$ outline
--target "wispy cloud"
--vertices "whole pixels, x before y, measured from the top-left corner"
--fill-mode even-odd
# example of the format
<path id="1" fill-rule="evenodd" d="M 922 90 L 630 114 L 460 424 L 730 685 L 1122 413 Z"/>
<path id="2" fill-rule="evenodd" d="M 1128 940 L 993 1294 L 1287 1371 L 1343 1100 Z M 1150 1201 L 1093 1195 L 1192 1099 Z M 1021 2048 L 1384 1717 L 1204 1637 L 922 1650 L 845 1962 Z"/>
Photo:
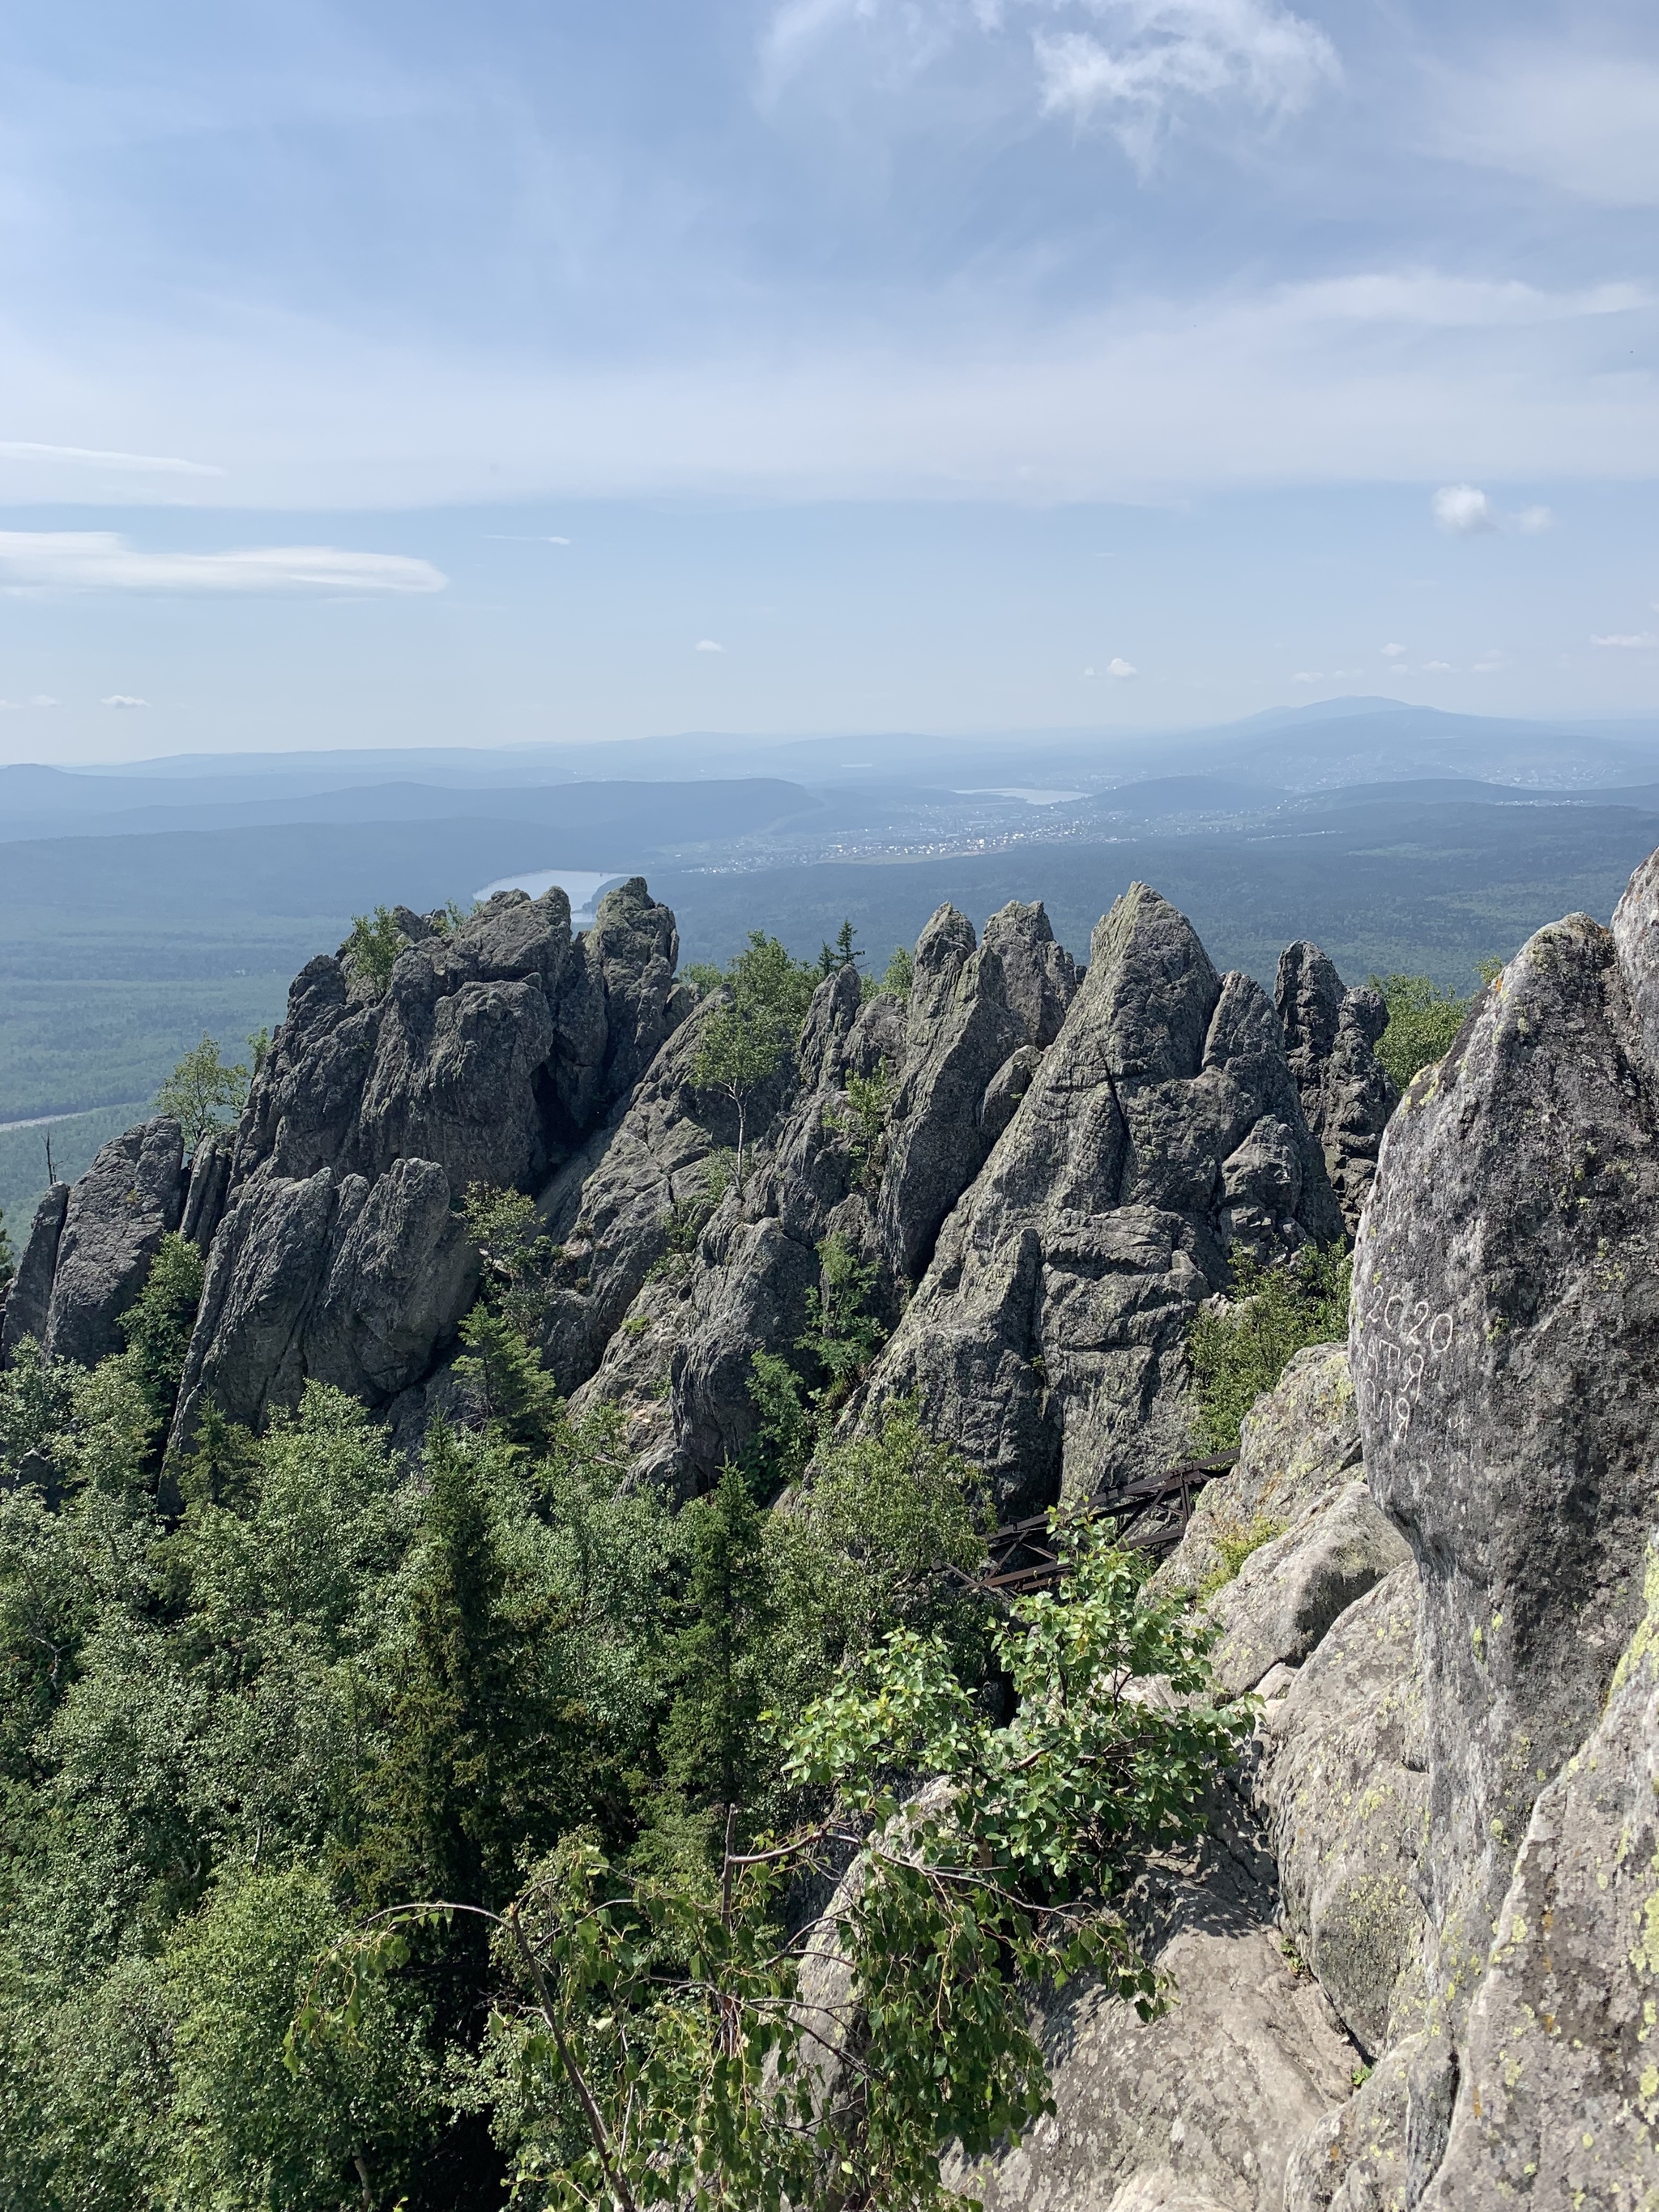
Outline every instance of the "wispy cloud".
<path id="1" fill-rule="evenodd" d="M 0 460 L 70 465 L 137 473 L 180 475 L 202 477 L 220 477 L 227 473 L 222 467 L 179 458 L 137 454 L 25 441 L 0 441 Z"/>
<path id="2" fill-rule="evenodd" d="M 493 542 L 504 542 L 568 546 L 573 542 L 568 537 L 553 535 L 536 535 L 516 533 L 485 532 L 486 538 Z"/>
<path id="3" fill-rule="evenodd" d="M 143 698 L 133 696 L 116 694 L 102 698 L 100 703 L 107 708 L 118 709 L 135 709 L 146 708 L 149 703 Z"/>
<path id="4" fill-rule="evenodd" d="M 1441 150 L 1474 164 L 1519 174 L 1591 203 L 1625 207 L 1659 206 L 1659 66 L 1637 55 L 1591 54 L 1569 50 L 1519 50 L 1488 58 L 1477 82 L 1453 73 L 1443 80 L 1434 131 Z"/>
<path id="5" fill-rule="evenodd" d="M 1164 135 L 1194 106 L 1237 102 L 1268 116 L 1296 112 L 1341 74 L 1334 49 L 1322 30 L 1270 0 L 1097 0 L 1088 12 L 1115 20 L 1120 33 L 1115 39 L 1079 29 L 1036 33 L 1033 41 L 1042 111 L 1083 122 L 1099 117 L 1143 172 L 1151 167 Z"/>
<path id="6" fill-rule="evenodd" d="M 760 47 L 762 97 L 769 101 L 812 70 L 838 40 L 859 40 L 870 85 L 885 89 L 918 77 L 969 40 L 995 40 L 1000 61 L 1026 71 L 1027 97 L 1036 113 L 1082 125 L 1097 120 L 1113 133 L 1143 174 L 1152 167 L 1161 140 L 1194 111 L 1235 106 L 1270 119 L 1305 107 L 1319 90 L 1341 76 L 1336 51 L 1324 31 L 1275 0 L 786 0 L 770 16 Z M 1026 19 L 1036 9 L 1049 21 L 1027 30 Z"/>
<path id="7" fill-rule="evenodd" d="M 1589 641 L 1595 647 L 1633 650 L 1645 650 L 1659 646 L 1659 635 L 1650 631 L 1637 633 L 1593 634 Z"/>
<path id="8" fill-rule="evenodd" d="M 99 532 L 0 532 L 0 588 L 208 594 L 340 595 L 427 593 L 444 589 L 448 580 L 429 562 L 411 557 L 317 547 L 263 548 L 211 554 L 153 553 L 136 550 L 117 533 Z"/>
<path id="9" fill-rule="evenodd" d="M 1114 657 L 1108 665 L 1107 673 L 1109 677 L 1121 679 L 1135 678 L 1139 673 L 1138 668 L 1121 657 Z"/>
<path id="10" fill-rule="evenodd" d="M 693 648 L 696 652 L 718 654 L 726 653 L 725 647 L 714 641 L 706 638 L 698 641 Z"/>
<path id="11" fill-rule="evenodd" d="M 1407 649 L 1404 644 L 1397 642 L 1388 642 L 1380 648 L 1381 656 L 1395 660 L 1404 655 Z"/>

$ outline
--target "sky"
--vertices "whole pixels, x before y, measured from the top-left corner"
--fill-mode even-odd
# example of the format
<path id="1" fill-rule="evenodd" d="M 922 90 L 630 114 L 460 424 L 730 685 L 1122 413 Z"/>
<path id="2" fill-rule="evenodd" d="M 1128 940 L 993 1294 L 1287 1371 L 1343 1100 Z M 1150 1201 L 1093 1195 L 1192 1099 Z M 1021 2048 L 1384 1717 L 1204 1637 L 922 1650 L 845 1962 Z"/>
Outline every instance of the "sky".
<path id="1" fill-rule="evenodd" d="M 279 745 L 503 744 L 670 732 L 1178 727 L 1354 691 L 1489 713 L 1597 715 L 1659 711 L 1658 13 L 1650 5 L 1492 0 L 570 0 L 14 3 L 0 125 L 0 759 L 81 760 Z"/>

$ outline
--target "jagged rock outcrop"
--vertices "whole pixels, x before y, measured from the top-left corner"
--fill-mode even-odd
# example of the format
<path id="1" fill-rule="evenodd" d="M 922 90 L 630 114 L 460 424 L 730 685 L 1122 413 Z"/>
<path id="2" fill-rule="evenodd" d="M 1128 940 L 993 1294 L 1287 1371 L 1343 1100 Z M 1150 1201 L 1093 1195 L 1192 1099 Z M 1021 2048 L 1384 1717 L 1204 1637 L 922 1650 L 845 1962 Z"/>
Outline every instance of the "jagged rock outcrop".
<path id="1" fill-rule="evenodd" d="M 1278 1018 L 1257 985 L 1242 975 L 1218 977 L 1188 922 L 1152 890 L 1135 885 L 1097 928 L 1087 978 L 980 1176 L 945 1224 L 931 1266 L 871 1382 L 871 1401 L 917 1389 L 930 1424 L 989 1473 L 1009 1509 L 1088 1490 L 1149 1459 L 1179 1459 L 1186 1441 L 1184 1339 L 1199 1302 L 1224 1285 L 1234 1252 L 1268 1258 L 1341 1235 L 1341 1218 L 1285 1058 Z"/>
<path id="2" fill-rule="evenodd" d="M 1609 930 L 1575 915 L 1534 935 L 1476 1005 L 1446 1059 L 1414 1079 L 1389 1127 L 1356 1255 L 1352 1349 L 1366 1467 L 1375 1497 L 1411 1543 L 1419 1583 L 1427 1797 L 1420 1878 L 1426 1921 L 1421 2021 L 1386 2052 L 1352 2106 L 1312 2136 L 1295 2162 L 1289 2204 L 1354 2211 L 1378 2202 L 1496 2208 L 1519 2192 L 1538 2205 L 1634 2203 L 1645 2193 L 1650 2156 L 1648 2114 L 1638 1921 L 1618 1941 L 1600 1899 L 1628 1858 L 1634 1883 L 1647 1812 L 1645 1704 L 1635 1686 L 1601 1711 L 1619 1660 L 1642 1620 L 1642 1564 L 1659 1499 L 1652 1469 L 1650 1410 L 1659 1371 L 1659 1284 L 1652 1234 L 1659 1185 L 1659 855 L 1634 876 Z M 1579 2132 L 1537 2155 L 1528 2138 L 1576 2115 Z"/>
<path id="3" fill-rule="evenodd" d="M 1079 988 L 1078 966 L 1068 951 L 1055 942 L 1042 902 L 1026 904 L 1015 901 L 988 916 L 983 933 L 983 947 L 997 956 L 1002 969 L 1007 1003 L 1020 1019 L 1031 1046 L 1044 1050 L 1058 1035 Z"/>
<path id="4" fill-rule="evenodd" d="M 183 1141 L 179 1122 L 163 1115 L 136 1127 L 102 1146 L 88 1172 L 70 1188 L 56 1245 L 42 1343 L 50 1356 L 90 1364 L 124 1346 L 117 1321 L 138 1295 L 164 1235 L 179 1226 L 184 1199 Z"/>
<path id="5" fill-rule="evenodd" d="M 191 1230 L 212 1236 L 207 1281 L 175 1421 L 175 1438 L 188 1437 L 205 1391 L 237 1419 L 258 1420 L 272 1405 L 291 1402 L 307 1379 L 329 1380 L 380 1407 L 420 1382 L 450 1343 L 475 1291 L 477 1267 L 456 1212 L 472 1182 L 538 1190 L 629 1092 L 689 1002 L 672 980 L 678 945 L 672 918 L 636 878 L 607 895 L 588 936 L 573 939 L 564 892 L 499 894 L 451 934 L 411 916 L 383 996 L 368 995 L 339 957 L 313 959 L 295 981 L 285 1021 L 260 1070 L 227 1169 L 218 1150 L 205 1147 L 191 1188 Z"/>
<path id="6" fill-rule="evenodd" d="M 1351 1231 L 1355 1231 L 1375 1174 L 1383 1129 L 1398 1100 L 1396 1087 L 1374 1052 L 1389 1018 L 1382 994 L 1372 986 L 1346 990 L 1334 966 L 1317 946 L 1304 939 L 1288 947 L 1279 961 L 1275 997 L 1287 1053 L 1310 1129 L 1321 1146 L 1329 1178 Z"/>
<path id="7" fill-rule="evenodd" d="M 890 1112 L 888 1164 L 882 1188 L 878 1217 L 882 1243 L 901 1277 L 917 1277 L 931 1256 L 940 1224 L 991 1149 L 981 1113 L 989 1084 L 1020 1047 L 1036 1042 L 1026 1024 L 1011 1006 L 1003 960 L 989 941 L 979 949 L 971 922 L 948 903 L 933 915 L 917 942 L 914 981 L 907 1012 L 904 1068 Z"/>
<path id="8" fill-rule="evenodd" d="M 26 1337 L 39 1341 L 44 1338 L 57 1255 L 71 1188 L 67 1182 L 53 1182 L 39 1202 L 14 1278 L 9 1288 L 0 1332 L 0 1349 L 7 1358 Z"/>

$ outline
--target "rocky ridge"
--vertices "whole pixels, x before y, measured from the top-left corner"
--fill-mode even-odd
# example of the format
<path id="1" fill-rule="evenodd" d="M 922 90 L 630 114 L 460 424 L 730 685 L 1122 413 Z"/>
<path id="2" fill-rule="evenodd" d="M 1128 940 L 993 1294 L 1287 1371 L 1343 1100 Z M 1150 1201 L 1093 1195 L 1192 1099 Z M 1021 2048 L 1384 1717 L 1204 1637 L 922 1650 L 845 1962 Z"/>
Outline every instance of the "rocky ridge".
<path id="1" fill-rule="evenodd" d="M 207 1279 L 178 1417 L 182 1437 L 206 1400 L 255 1423 L 315 1377 L 341 1383 L 413 1434 L 437 1402 L 479 1267 L 458 1202 L 479 1181 L 532 1194 L 557 1247 L 541 1349 L 563 1392 L 623 1409 L 640 1475 L 691 1493 L 750 1441 L 754 1352 L 793 1360 L 831 1234 L 868 1267 L 888 1341 L 842 1417 L 851 1429 L 913 1392 L 930 1427 L 985 1469 L 1003 1506 L 1036 1506 L 1181 1453 L 1187 1431 L 1186 1329 L 1240 1252 L 1267 1261 L 1358 1231 L 1351 1342 L 1302 1352 L 1247 1420 L 1238 1468 L 1207 1489 L 1159 1580 L 1208 1607 L 1222 1694 L 1260 1698 L 1256 1735 L 1197 1850 L 1141 1870 L 1133 1910 L 1176 1996 L 1152 2023 L 1085 1988 L 1043 2008 L 1058 2112 L 973 2182 L 995 2212 L 1410 2212 L 1417 2206 L 1630 2207 L 1659 2200 L 1659 2063 L 1649 2056 L 1659 1986 L 1659 1523 L 1648 1420 L 1659 1363 L 1659 854 L 1635 876 L 1609 929 L 1577 915 L 1539 933 L 1482 996 L 1451 1052 L 1397 1102 L 1374 1054 L 1381 1008 L 1305 944 L 1281 961 L 1275 1003 L 1243 975 L 1218 976 L 1184 918 L 1138 885 L 1101 922 L 1080 977 L 1036 907 L 1009 907 L 976 933 L 947 907 L 922 934 L 910 999 L 864 994 L 850 969 L 818 988 L 795 1061 L 751 1103 L 755 1161 L 740 1189 L 718 1171 L 736 1131 L 694 1076 L 701 1014 L 676 975 L 673 917 L 631 883 L 575 938 L 562 895 L 500 896 L 453 935 L 413 915 L 385 994 L 366 992 L 337 956 L 303 969 L 240 1126 L 185 1160 L 177 1124 L 156 1119 L 106 1147 L 88 1176 L 43 1200 L 6 1302 L 2 1342 L 84 1360 L 109 1351 L 162 1235 L 180 1229 L 206 1252 Z"/>

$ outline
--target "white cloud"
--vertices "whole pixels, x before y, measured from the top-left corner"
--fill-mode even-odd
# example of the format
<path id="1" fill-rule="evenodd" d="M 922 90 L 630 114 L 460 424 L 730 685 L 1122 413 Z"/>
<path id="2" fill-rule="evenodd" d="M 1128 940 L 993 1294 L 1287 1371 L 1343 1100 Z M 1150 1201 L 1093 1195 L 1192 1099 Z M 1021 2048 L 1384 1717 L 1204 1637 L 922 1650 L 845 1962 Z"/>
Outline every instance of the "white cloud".
<path id="1" fill-rule="evenodd" d="M 182 593 L 339 594 L 432 592 L 445 588 L 447 579 L 423 559 L 321 547 L 264 548 L 214 554 L 150 553 L 137 550 L 113 532 L 0 532 L 0 587 L 15 589 L 105 590 Z"/>
<path id="2" fill-rule="evenodd" d="M 1547 506 L 1535 505 L 1521 510 L 1516 518 L 1516 526 L 1523 532 L 1529 534 L 1539 534 L 1553 527 L 1554 519 L 1553 512 Z"/>
<path id="3" fill-rule="evenodd" d="M 1487 495 L 1472 485 L 1465 483 L 1442 487 L 1434 493 L 1431 504 L 1436 523 L 1440 529 L 1450 534 L 1472 535 L 1494 532 L 1498 526 L 1497 514 Z"/>
<path id="4" fill-rule="evenodd" d="M 1407 648 L 1404 644 L 1397 642 L 1389 642 L 1380 648 L 1381 656 L 1391 659 L 1398 659 L 1407 652 Z"/>
<path id="5" fill-rule="evenodd" d="M 1096 675 L 1096 669 L 1091 665 L 1085 668 L 1082 672 L 1083 676 L 1086 678 L 1093 678 Z"/>
<path id="6" fill-rule="evenodd" d="M 1646 650 L 1659 645 L 1659 634 L 1644 631 L 1640 633 L 1592 635 L 1589 642 L 1595 647 Z"/>
<path id="7" fill-rule="evenodd" d="M 1139 671 L 1122 657 L 1114 657 L 1108 664 L 1107 672 L 1109 677 L 1121 679 L 1135 678 Z"/>
<path id="8" fill-rule="evenodd" d="M 1293 684 L 1310 684 L 1324 680 L 1320 672 L 1295 672 L 1290 679 Z"/>
<path id="9" fill-rule="evenodd" d="M 1162 135 L 1190 103 L 1239 100 L 1268 116 L 1296 112 L 1341 74 L 1334 50 L 1323 31 L 1271 0 L 1095 0 L 1090 13 L 1116 19 L 1121 34 L 1112 42 L 1081 29 L 1034 35 L 1042 111 L 1084 121 L 1100 114 L 1140 168 L 1150 165 Z"/>
<path id="10" fill-rule="evenodd" d="M 1632 57 L 1522 50 L 1486 58 L 1478 81 L 1450 76 L 1443 83 L 1435 131 L 1440 150 L 1477 165 L 1528 176 L 1558 190 L 1602 204 L 1635 207 L 1659 205 L 1659 67 Z"/>
<path id="11" fill-rule="evenodd" d="M 483 534 L 491 542 L 506 542 L 568 546 L 572 542 L 568 537 L 559 536 L 491 532 Z"/>
<path id="12" fill-rule="evenodd" d="M 1422 665 L 1422 673 L 1439 673 L 1452 672 L 1452 665 L 1443 660 L 1431 660 Z"/>
<path id="13" fill-rule="evenodd" d="M 706 638 L 697 641 L 693 649 L 698 653 L 724 653 L 726 650 L 724 646 L 710 639 Z"/>
<path id="14" fill-rule="evenodd" d="M 1628 282 L 1608 283 L 1577 291 L 1551 291 L 1516 280 L 1497 281 L 1445 276 L 1429 269 L 1365 272 L 1285 287 L 1281 295 L 1292 311 L 1309 320 L 1328 319 L 1360 323 L 1403 323 L 1442 329 L 1516 327 L 1637 313 L 1652 307 L 1656 298 L 1650 288 Z"/>
<path id="15" fill-rule="evenodd" d="M 866 86 L 886 91 L 915 80 L 969 40 L 998 40 L 991 52 L 1005 85 L 1011 80 L 1008 33 L 1028 10 L 1073 17 L 1071 26 L 1035 27 L 1030 33 L 1029 94 L 1042 113 L 1081 124 L 1099 117 L 1143 172 L 1151 166 L 1161 138 L 1194 106 L 1239 105 L 1270 118 L 1297 112 L 1341 74 L 1335 50 L 1324 32 L 1276 0 L 787 0 L 773 12 L 760 45 L 760 90 L 766 105 L 822 64 L 836 40 L 856 40 Z"/>
<path id="16" fill-rule="evenodd" d="M 118 709 L 134 709 L 146 708 L 149 702 L 142 698 L 131 696 L 117 694 L 104 697 L 100 702 L 106 707 Z"/>
<path id="17" fill-rule="evenodd" d="M 54 464 L 112 469 L 125 472 L 185 475 L 194 477 L 217 477 L 227 474 L 223 468 L 178 458 L 136 454 L 25 441 L 0 441 L 0 460 Z"/>
<path id="18" fill-rule="evenodd" d="M 27 702 L 31 708 L 56 708 L 60 702 L 56 697 L 49 695 L 33 695 Z"/>

